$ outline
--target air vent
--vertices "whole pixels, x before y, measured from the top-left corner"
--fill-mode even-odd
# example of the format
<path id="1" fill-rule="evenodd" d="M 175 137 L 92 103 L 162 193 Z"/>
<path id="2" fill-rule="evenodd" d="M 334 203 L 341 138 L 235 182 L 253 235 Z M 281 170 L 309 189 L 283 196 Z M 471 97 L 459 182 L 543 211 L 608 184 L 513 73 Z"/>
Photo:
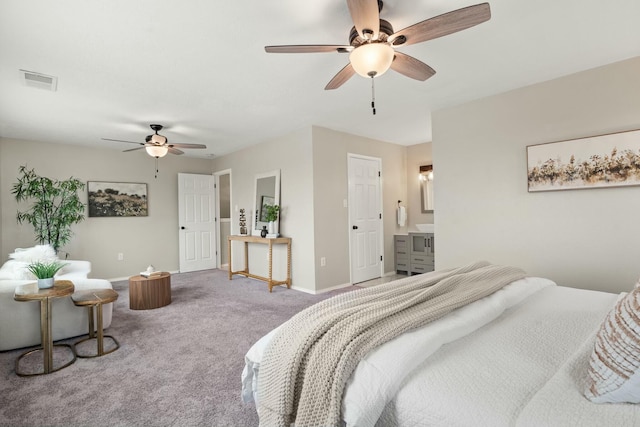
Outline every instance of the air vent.
<path id="1" fill-rule="evenodd" d="M 20 72 L 22 82 L 25 86 L 34 87 L 47 90 L 53 91 L 57 91 L 57 77 L 46 75 L 41 73 L 24 70 L 21 69 Z"/>

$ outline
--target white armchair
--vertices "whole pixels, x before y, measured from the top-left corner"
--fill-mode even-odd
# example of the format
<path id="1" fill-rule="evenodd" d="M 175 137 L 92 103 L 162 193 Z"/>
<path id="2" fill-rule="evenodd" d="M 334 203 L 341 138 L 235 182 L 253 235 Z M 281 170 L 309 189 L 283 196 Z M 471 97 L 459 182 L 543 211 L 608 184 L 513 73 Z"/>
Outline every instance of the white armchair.
<path id="1" fill-rule="evenodd" d="M 17 286 L 34 282 L 33 279 L 26 278 L 24 270 L 25 262 L 9 260 L 0 269 L 0 351 L 31 346 L 40 344 L 40 304 L 36 302 L 19 302 L 14 300 L 14 293 Z M 86 334 L 88 334 L 87 308 L 75 306 L 69 297 L 53 299 L 52 304 L 52 336 L 54 341 Z M 91 270 L 91 265 L 89 261 L 69 260 L 64 260 L 65 266 L 56 275 L 56 279 L 73 281 L 76 290 L 101 289 L 113 289 L 109 281 L 101 279 L 91 279 L 87 277 Z M 113 303 L 103 305 L 103 325 L 105 329 L 111 324 Z"/>

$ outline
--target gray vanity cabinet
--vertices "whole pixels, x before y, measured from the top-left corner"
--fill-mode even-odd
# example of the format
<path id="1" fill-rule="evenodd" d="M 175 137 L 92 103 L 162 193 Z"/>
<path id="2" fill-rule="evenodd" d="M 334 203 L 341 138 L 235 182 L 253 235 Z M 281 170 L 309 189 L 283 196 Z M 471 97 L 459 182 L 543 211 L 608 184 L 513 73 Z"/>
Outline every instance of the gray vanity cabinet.
<path id="1" fill-rule="evenodd" d="M 410 270 L 411 274 L 417 274 L 434 271 L 434 233 L 409 233 L 410 243 Z"/>
<path id="2" fill-rule="evenodd" d="M 394 243 L 395 265 L 396 273 L 400 273 L 409 274 L 410 268 L 409 263 L 410 243 L 409 245 L 410 240 L 408 235 L 394 235 Z"/>
<path id="3" fill-rule="evenodd" d="M 411 232 L 407 235 L 394 235 L 395 268 L 397 273 L 405 273 L 409 275 L 434 271 L 434 257 L 435 253 L 434 240 L 434 233 Z"/>

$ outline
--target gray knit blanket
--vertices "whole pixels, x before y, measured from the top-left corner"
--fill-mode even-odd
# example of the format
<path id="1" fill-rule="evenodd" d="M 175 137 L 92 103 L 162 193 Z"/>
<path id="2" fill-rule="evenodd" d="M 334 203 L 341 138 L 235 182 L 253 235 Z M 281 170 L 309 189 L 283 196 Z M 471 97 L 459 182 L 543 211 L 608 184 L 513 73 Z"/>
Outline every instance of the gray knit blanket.
<path id="1" fill-rule="evenodd" d="M 456 309 L 493 293 L 508 284 L 525 276 L 521 269 L 480 262 L 463 267 L 414 276 L 374 287 L 344 293 L 316 304 L 300 312 L 285 323 L 273 337 L 263 355 L 258 382 L 258 411 L 261 427 L 289 427 L 293 423 L 298 427 L 341 426 L 341 403 L 345 386 L 357 364 L 369 351 L 410 329 L 417 328 L 439 318 Z"/>

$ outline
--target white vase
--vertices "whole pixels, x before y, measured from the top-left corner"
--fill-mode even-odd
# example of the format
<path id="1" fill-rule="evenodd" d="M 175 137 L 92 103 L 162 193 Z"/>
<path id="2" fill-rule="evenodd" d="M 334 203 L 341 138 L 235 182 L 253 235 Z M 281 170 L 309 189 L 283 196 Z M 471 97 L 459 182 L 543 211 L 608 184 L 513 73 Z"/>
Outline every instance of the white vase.
<path id="1" fill-rule="evenodd" d="M 274 221 L 270 221 L 268 224 L 268 233 L 271 234 L 275 234 L 275 226 Z"/>
<path id="2" fill-rule="evenodd" d="M 43 279 L 37 279 L 38 287 L 38 288 L 43 289 L 45 289 L 52 288 L 54 284 L 54 278 L 45 278 Z"/>

